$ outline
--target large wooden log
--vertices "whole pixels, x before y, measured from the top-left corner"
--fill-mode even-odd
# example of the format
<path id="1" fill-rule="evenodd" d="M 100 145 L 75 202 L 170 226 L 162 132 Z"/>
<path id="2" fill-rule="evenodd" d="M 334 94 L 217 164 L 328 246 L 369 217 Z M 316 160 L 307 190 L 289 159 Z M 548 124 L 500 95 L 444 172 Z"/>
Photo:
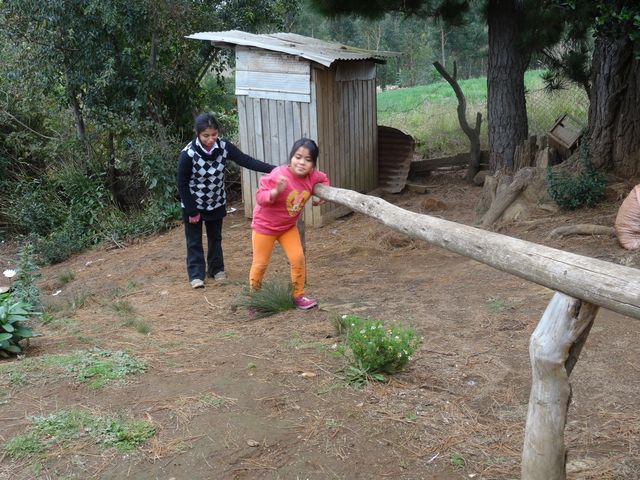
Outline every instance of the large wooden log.
<path id="1" fill-rule="evenodd" d="M 526 480 L 564 480 L 566 476 L 566 453 L 564 441 L 564 432 L 571 393 L 569 377 L 587 337 L 598 310 L 597 306 L 556 292 L 549 304 L 531 338 L 529 352 L 533 372 L 521 467 L 521 479 Z"/>
<path id="2" fill-rule="evenodd" d="M 565 294 L 640 320 L 640 275 L 637 269 L 583 256 L 445 220 L 404 210 L 381 199 L 345 189 L 316 185 L 313 193 L 322 199 L 338 203 L 358 212 L 372 217 L 384 224 L 411 237 L 420 239 Z"/>

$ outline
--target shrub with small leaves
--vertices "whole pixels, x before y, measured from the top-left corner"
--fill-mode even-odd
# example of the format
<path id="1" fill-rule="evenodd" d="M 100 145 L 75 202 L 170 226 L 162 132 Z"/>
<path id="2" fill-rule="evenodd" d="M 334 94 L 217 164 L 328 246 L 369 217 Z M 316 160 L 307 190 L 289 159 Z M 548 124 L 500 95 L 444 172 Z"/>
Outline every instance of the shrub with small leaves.
<path id="1" fill-rule="evenodd" d="M 393 374 L 403 369 L 410 360 L 412 355 L 421 343 L 421 338 L 417 336 L 413 329 L 395 325 L 388 327 L 380 321 L 364 319 L 354 315 L 343 315 L 340 323 L 347 328 L 346 340 L 355 360 L 357 367 L 365 371 L 370 375 L 386 373 Z"/>
<path id="2" fill-rule="evenodd" d="M 546 180 L 549 194 L 554 201 L 563 209 L 571 210 L 584 207 L 594 207 L 604 196 L 606 183 L 604 174 L 596 169 L 592 164 L 589 158 L 589 152 L 588 145 L 584 139 L 581 145 L 580 156 L 581 168 L 579 172 L 572 174 L 565 172 L 554 173 L 553 168 L 549 166 L 546 173 Z"/>

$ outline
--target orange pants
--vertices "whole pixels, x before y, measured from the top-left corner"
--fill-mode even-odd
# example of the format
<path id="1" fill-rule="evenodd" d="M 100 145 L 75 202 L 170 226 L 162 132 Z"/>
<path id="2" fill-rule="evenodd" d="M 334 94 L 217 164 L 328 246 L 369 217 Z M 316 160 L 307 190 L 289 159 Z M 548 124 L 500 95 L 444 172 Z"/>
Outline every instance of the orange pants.
<path id="1" fill-rule="evenodd" d="M 293 285 L 293 296 L 297 297 L 304 294 L 305 277 L 305 258 L 298 229 L 296 226 L 278 235 L 269 235 L 258 233 L 253 231 L 252 236 L 253 258 L 249 278 L 250 285 L 251 289 L 258 289 L 262 286 L 262 281 L 270 260 L 275 242 L 278 241 L 289 260 L 291 273 L 291 281 Z"/>

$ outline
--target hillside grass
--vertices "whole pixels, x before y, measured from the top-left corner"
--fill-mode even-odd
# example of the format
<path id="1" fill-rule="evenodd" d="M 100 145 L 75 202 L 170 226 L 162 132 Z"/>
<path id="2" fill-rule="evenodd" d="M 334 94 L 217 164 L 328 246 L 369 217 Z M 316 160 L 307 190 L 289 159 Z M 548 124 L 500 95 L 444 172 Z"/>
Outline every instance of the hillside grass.
<path id="1" fill-rule="evenodd" d="M 456 111 L 458 103 L 453 90 L 445 80 L 433 84 L 385 91 L 378 93 L 377 98 L 378 124 L 397 128 L 415 137 L 417 153 L 426 158 L 442 156 L 468 151 L 469 143 L 459 125 Z M 577 87 L 551 93 L 544 90 L 544 83 L 541 77 L 543 70 L 532 70 L 525 73 L 525 88 L 527 92 L 527 105 L 530 135 L 546 133 L 553 125 L 557 118 L 567 112 L 586 126 L 588 109 L 588 99 L 585 92 Z M 482 113 L 481 142 L 483 148 L 487 149 L 487 96 L 486 77 L 458 81 L 467 101 L 467 119 L 470 125 L 475 125 L 476 112 Z"/>

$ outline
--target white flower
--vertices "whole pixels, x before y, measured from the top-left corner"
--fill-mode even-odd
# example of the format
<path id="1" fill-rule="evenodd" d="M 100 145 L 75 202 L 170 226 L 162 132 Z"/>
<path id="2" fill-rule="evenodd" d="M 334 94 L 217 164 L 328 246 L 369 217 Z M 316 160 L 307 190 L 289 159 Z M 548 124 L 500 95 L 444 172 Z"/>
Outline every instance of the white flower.
<path id="1" fill-rule="evenodd" d="M 342 319 L 346 319 L 347 317 L 346 313 L 345 315 L 344 313 L 342 316 Z"/>
<path id="2" fill-rule="evenodd" d="M 4 271 L 3 274 L 5 277 L 10 278 L 14 277 L 16 275 L 16 271 L 12 269 L 8 269 Z"/>
<path id="3" fill-rule="evenodd" d="M 331 347 L 331 349 L 336 350 L 337 348 L 337 343 L 334 343 Z"/>

